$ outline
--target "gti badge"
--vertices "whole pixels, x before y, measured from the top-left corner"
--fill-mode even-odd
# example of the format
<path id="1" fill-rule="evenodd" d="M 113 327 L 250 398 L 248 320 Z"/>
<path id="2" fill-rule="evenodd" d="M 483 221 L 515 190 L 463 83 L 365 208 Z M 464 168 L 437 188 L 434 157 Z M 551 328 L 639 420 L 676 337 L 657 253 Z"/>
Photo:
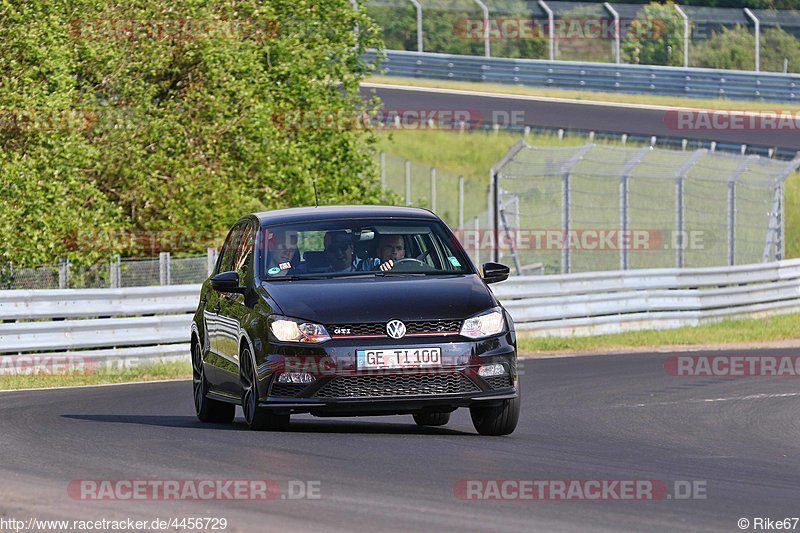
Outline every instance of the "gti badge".
<path id="1" fill-rule="evenodd" d="M 397 320 L 392 320 L 387 323 L 386 330 L 388 335 L 393 338 L 398 339 L 402 338 L 406 333 L 406 328 L 405 324 L 401 321 Z"/>

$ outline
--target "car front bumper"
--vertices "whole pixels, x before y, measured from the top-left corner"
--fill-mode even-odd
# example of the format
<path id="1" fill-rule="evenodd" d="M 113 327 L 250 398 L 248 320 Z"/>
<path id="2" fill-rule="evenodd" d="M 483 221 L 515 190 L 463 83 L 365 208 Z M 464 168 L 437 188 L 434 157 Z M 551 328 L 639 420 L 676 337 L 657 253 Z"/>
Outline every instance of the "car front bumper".
<path id="1" fill-rule="evenodd" d="M 428 411 L 451 411 L 460 407 L 469 407 L 478 403 L 485 405 L 496 404 L 518 396 L 519 385 L 514 334 L 506 334 L 474 342 L 461 337 L 414 337 L 398 341 L 385 338 L 371 339 L 334 339 L 314 348 L 273 344 L 267 359 L 258 367 L 260 396 L 258 405 L 281 413 L 309 413 L 319 416 L 349 416 L 391 414 L 405 414 Z M 442 365 L 436 368 L 367 370 L 357 367 L 356 351 L 362 349 L 422 348 L 441 348 Z M 285 372 L 310 373 L 314 378 L 313 383 L 303 384 L 279 383 L 276 377 Z M 503 365 L 504 374 L 492 377 L 482 377 L 477 373 L 481 366 L 496 363 Z"/>

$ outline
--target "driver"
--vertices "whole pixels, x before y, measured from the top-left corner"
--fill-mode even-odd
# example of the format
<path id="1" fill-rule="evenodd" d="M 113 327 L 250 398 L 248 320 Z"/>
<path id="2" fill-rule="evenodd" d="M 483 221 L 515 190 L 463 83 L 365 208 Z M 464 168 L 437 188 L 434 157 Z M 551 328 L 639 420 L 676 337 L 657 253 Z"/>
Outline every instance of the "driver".
<path id="1" fill-rule="evenodd" d="M 358 270 L 362 271 L 373 270 L 377 268 L 384 272 L 393 269 L 396 260 L 397 261 L 405 258 L 405 242 L 402 235 L 381 235 L 378 240 L 378 246 L 377 248 L 378 258 L 366 258 L 358 264 Z"/>

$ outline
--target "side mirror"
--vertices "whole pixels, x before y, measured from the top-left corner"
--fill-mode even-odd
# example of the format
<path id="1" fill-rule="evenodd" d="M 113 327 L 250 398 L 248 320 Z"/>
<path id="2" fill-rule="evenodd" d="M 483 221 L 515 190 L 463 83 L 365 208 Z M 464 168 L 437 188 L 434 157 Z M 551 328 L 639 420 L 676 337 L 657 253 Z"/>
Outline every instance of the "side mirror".
<path id="1" fill-rule="evenodd" d="M 210 283 L 212 289 L 218 292 L 227 293 L 235 293 L 244 294 L 246 291 L 246 287 L 240 286 L 239 276 L 236 272 L 231 271 L 227 272 L 222 272 L 211 278 Z"/>
<path id="2" fill-rule="evenodd" d="M 488 284 L 494 283 L 506 280 L 509 276 L 510 270 L 508 266 L 502 264 L 491 262 L 487 262 L 483 264 L 483 279 Z"/>

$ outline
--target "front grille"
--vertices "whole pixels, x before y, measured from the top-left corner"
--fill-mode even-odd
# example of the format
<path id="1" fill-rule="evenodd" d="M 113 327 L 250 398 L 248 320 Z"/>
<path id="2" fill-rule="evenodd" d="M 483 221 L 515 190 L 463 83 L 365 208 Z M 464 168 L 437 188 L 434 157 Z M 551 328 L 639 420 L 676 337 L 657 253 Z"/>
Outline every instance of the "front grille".
<path id="1" fill-rule="evenodd" d="M 359 323 L 331 324 L 326 326 L 329 333 L 334 337 L 381 336 L 387 336 L 386 331 L 386 323 L 382 322 L 376 323 Z M 406 335 L 437 334 L 450 334 L 459 333 L 461 326 L 461 321 L 457 320 L 430 320 L 428 321 L 415 321 L 405 322 L 406 326 Z"/>
<path id="2" fill-rule="evenodd" d="M 484 378 L 489 385 L 492 389 L 501 389 L 508 388 L 513 386 L 510 374 L 509 376 L 507 373 L 506 375 L 496 376 L 492 377 Z"/>
<path id="3" fill-rule="evenodd" d="M 282 383 L 274 382 L 270 392 L 270 396 L 281 397 L 294 397 L 307 387 L 307 384 L 287 383 Z"/>
<path id="4" fill-rule="evenodd" d="M 436 320 L 432 321 L 419 321 L 407 323 L 407 334 L 423 334 L 438 333 L 459 332 L 461 327 L 461 322 L 456 320 L 447 321 L 443 320 Z"/>
<path id="5" fill-rule="evenodd" d="M 355 376 L 333 378 L 314 395 L 321 398 L 383 397 L 460 394 L 474 392 L 479 392 L 479 388 L 468 378 L 459 373 L 449 373 L 445 374 L 419 375 Z"/>

